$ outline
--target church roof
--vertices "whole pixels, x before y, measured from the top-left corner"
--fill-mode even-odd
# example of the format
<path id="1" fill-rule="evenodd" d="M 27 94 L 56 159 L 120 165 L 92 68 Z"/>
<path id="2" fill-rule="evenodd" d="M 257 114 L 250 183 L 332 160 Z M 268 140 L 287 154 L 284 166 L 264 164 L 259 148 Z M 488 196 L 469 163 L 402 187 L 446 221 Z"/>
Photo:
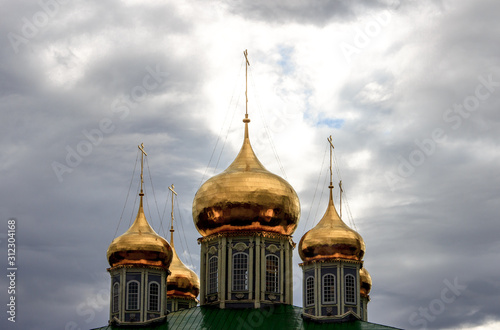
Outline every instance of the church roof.
<path id="1" fill-rule="evenodd" d="M 146 330 L 199 329 L 269 329 L 277 330 L 280 329 L 296 329 L 319 330 L 323 329 L 346 330 L 370 330 L 397 329 L 396 328 L 363 321 L 353 321 L 341 323 L 317 323 L 310 321 L 304 321 L 302 317 L 302 307 L 287 305 L 278 305 L 274 308 L 252 309 L 222 309 L 206 306 L 199 306 L 171 313 L 167 317 L 167 322 L 145 327 L 137 327 L 137 329 Z M 101 330 L 124 329 L 115 326 L 106 326 L 94 330 Z"/>

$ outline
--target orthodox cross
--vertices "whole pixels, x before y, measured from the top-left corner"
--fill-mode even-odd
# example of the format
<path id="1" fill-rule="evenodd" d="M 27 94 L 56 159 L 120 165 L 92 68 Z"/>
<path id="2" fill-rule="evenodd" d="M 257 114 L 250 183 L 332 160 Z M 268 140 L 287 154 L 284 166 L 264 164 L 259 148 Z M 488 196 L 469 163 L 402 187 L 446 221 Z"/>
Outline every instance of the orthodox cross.
<path id="1" fill-rule="evenodd" d="M 174 190 L 174 186 L 173 184 L 167 188 L 172 192 L 172 200 L 171 219 L 171 230 L 170 228 L 171 235 L 170 244 L 173 248 L 173 236 L 174 230 L 173 226 L 174 218 L 174 195 L 178 196 L 177 195 L 177 194 Z"/>
<path id="2" fill-rule="evenodd" d="M 144 145 L 142 142 L 141 145 L 138 146 L 139 150 L 141 150 L 141 185 L 141 189 L 140 194 L 141 196 L 144 195 L 143 190 L 143 170 L 144 156 L 147 156 L 147 154 L 144 149 Z"/>
<path id="3" fill-rule="evenodd" d="M 327 138 L 327 139 L 330 145 L 330 184 L 329 188 L 332 189 L 333 189 L 333 180 L 332 182 L 333 174 L 333 157 L 332 152 L 334 148 L 334 146 L 332 142 L 332 138 L 331 134 L 329 138 Z"/>
<path id="4" fill-rule="evenodd" d="M 245 92 L 246 100 L 246 111 L 245 118 L 248 118 L 248 93 L 247 95 L 248 87 L 248 66 L 250 66 L 250 64 L 248 58 L 248 52 L 246 49 L 243 53 L 245 57 L 246 65 L 246 88 Z"/>

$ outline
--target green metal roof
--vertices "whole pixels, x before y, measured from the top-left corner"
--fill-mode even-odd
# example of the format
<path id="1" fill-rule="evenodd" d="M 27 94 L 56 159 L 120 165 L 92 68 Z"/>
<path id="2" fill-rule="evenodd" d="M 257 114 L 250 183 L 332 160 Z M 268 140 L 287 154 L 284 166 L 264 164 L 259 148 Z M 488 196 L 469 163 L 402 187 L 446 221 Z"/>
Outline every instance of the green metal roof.
<path id="1" fill-rule="evenodd" d="M 225 329 L 236 330 L 271 329 L 275 330 L 282 329 L 296 329 L 319 330 L 324 329 L 347 330 L 368 330 L 397 329 L 397 328 L 361 321 L 356 321 L 340 323 L 318 323 L 310 321 L 303 321 L 301 314 L 303 308 L 289 305 L 279 305 L 273 308 L 253 309 L 222 309 L 205 306 L 199 306 L 168 314 L 166 323 L 142 327 L 137 327 L 137 329 L 148 330 L 161 330 L 174 329 L 178 330 L 191 329 Z M 124 329 L 115 326 L 107 326 L 97 329 L 101 330 Z"/>

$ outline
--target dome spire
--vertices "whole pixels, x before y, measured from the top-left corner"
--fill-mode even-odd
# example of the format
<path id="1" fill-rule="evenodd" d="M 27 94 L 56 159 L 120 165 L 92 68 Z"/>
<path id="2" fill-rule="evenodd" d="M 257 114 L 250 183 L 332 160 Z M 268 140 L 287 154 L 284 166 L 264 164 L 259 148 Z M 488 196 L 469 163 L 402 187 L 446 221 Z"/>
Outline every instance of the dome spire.
<path id="1" fill-rule="evenodd" d="M 248 114 L 248 68 L 250 64 L 248 58 L 248 51 L 244 50 L 244 54 L 246 66 L 246 112 L 243 120 L 245 124 L 244 141 L 238 154 L 231 164 L 221 173 L 207 180 L 198 190 L 193 201 L 193 219 L 198 230 L 203 237 L 218 233 L 227 232 L 272 232 L 284 235 L 290 235 L 295 231 L 300 215 L 300 204 L 296 192 L 286 180 L 268 171 L 256 156 L 250 142 L 248 125 L 250 121 Z"/>
<path id="2" fill-rule="evenodd" d="M 174 230 L 173 226 L 174 220 L 174 195 L 178 196 L 177 195 L 177 194 L 174 190 L 174 186 L 173 184 L 167 188 L 172 192 L 172 199 L 171 218 L 171 225 L 170 234 L 171 232 L 170 244 L 173 249 L 174 246 L 173 236 Z"/>
<path id="3" fill-rule="evenodd" d="M 146 219 L 143 208 L 143 198 L 144 194 L 143 185 L 144 156 L 147 156 L 142 142 L 138 147 L 141 153 L 140 194 L 140 204 L 136 219 L 126 232 L 112 241 L 107 250 L 107 257 L 110 267 L 108 271 L 111 277 L 111 292 L 110 325 L 144 325 L 154 322 L 165 322 L 166 314 L 166 284 L 167 277 L 170 273 L 169 268 L 173 261 L 173 249 L 166 240 L 155 232 Z"/>
<path id="4" fill-rule="evenodd" d="M 140 173 L 141 184 L 140 195 L 139 193 L 141 205 L 142 205 L 142 197 L 144 196 L 143 189 L 143 182 L 144 184 L 143 175 L 143 171 L 144 155 L 147 156 L 147 154 L 144 149 L 144 145 L 142 142 L 141 145 L 138 146 L 138 148 L 141 152 L 141 175 Z"/>
<path id="5" fill-rule="evenodd" d="M 327 139 L 330 145 L 330 182 L 329 186 L 330 192 L 330 200 L 333 205 L 333 192 L 332 192 L 334 187 L 333 184 L 333 157 L 332 153 L 334 148 L 334 146 L 332 142 L 332 136 L 330 135 Z"/>
<path id="6" fill-rule="evenodd" d="M 107 252 L 108 261 L 112 267 L 119 265 L 134 265 L 141 264 L 159 266 L 168 269 L 172 259 L 172 250 L 167 241 L 156 233 L 149 223 L 144 213 L 143 204 L 143 198 L 144 194 L 143 187 L 143 170 L 144 158 L 147 154 L 144 149 L 144 144 L 142 143 L 138 147 L 141 152 L 141 172 L 140 177 L 141 181 L 140 198 L 140 203 L 136 219 L 127 231 L 122 235 L 114 239 L 110 245 Z"/>
<path id="7" fill-rule="evenodd" d="M 248 58 L 248 52 L 246 49 L 243 53 L 245 57 L 246 67 L 246 87 L 245 91 L 246 101 L 246 108 L 245 119 L 248 119 L 248 66 L 250 66 L 250 64 Z M 245 123 L 245 120 L 244 121 Z M 248 121 L 249 123 L 249 120 Z"/>
<path id="8" fill-rule="evenodd" d="M 174 230 L 173 224 L 174 222 L 174 195 L 177 196 L 174 185 L 173 184 L 167 188 L 172 192 L 171 226 L 170 233 L 171 233 L 170 244 L 173 253 L 172 262 L 169 269 L 171 273 L 167 280 L 167 296 L 169 300 L 174 301 L 171 312 L 179 309 L 179 301 L 187 301 L 188 305 L 191 307 L 195 306 L 198 302 L 196 298 L 198 296 L 200 287 L 199 279 L 195 272 L 188 268 L 180 259 L 175 249 L 173 236 Z"/>
<path id="9" fill-rule="evenodd" d="M 327 140 L 330 145 L 330 195 L 327 209 L 323 217 L 314 228 L 310 230 L 304 235 L 299 243 L 299 255 L 304 262 L 309 262 L 315 260 L 322 260 L 340 258 L 361 261 L 365 251 L 365 244 L 362 238 L 358 233 L 347 226 L 338 214 L 333 201 L 333 150 L 334 148 L 331 135 Z"/>
<path id="10" fill-rule="evenodd" d="M 245 57 L 245 63 L 246 67 L 245 76 L 245 90 L 246 106 L 245 111 L 246 109 L 245 115 L 245 119 L 244 117 L 243 121 L 245 124 L 245 132 L 244 139 L 245 141 L 249 140 L 248 125 L 250 121 L 249 117 L 248 116 L 248 66 L 250 66 L 250 64 L 248 58 L 248 52 L 246 49 L 243 53 Z"/>

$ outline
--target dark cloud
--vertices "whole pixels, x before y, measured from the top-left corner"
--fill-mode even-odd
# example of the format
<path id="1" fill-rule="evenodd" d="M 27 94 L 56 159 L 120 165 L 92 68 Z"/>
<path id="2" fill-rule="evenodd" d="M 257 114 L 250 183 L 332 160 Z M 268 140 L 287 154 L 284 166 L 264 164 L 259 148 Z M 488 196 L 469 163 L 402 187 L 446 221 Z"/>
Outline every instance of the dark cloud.
<path id="1" fill-rule="evenodd" d="M 348 1 L 341 0 L 331 1 L 324 0 L 311 2 L 293 1 L 281 2 L 271 2 L 263 0 L 249 2 L 241 1 L 231 2 L 227 4 L 230 11 L 247 19 L 252 19 L 266 22 L 272 24 L 294 23 L 303 24 L 325 25 L 334 20 L 339 21 L 348 21 L 356 18 L 358 14 L 371 10 L 390 9 L 396 9 L 401 5 L 399 0 L 391 1 L 359 1 L 355 3 Z"/>
<path id="2" fill-rule="evenodd" d="M 132 4 L 120 1 L 59 4 L 50 14 L 38 3 L 10 2 L 5 5 L 6 14 L 0 23 L 0 131 L 1 219 L 18 218 L 19 279 L 19 326 L 25 329 L 49 329 L 75 325 L 83 329 L 107 324 L 109 284 L 106 249 L 114 237 L 124 232 L 134 218 L 138 176 L 137 167 L 125 208 L 139 143 L 144 142 L 149 153 L 146 178 L 147 200 L 146 214 L 157 231 L 164 236 L 170 210 L 159 224 L 169 197 L 167 187 L 173 183 L 178 193 L 176 243 L 191 254 L 184 261 L 199 267 L 199 236 L 191 221 L 191 203 L 201 182 L 229 165 L 240 143 L 241 115 L 228 129 L 236 141 L 226 140 L 226 129 L 217 141 L 220 127 L 212 127 L 214 120 L 213 80 L 239 67 L 224 62 L 216 48 L 233 49 L 227 27 L 219 31 L 217 24 L 234 21 L 234 35 L 245 35 L 255 46 L 251 69 L 271 77 L 265 84 L 277 92 L 284 110 L 267 110 L 265 100 L 259 100 L 271 122 L 271 133 L 280 140 L 292 126 L 310 144 L 293 146 L 294 157 L 278 148 L 284 167 L 302 202 L 302 218 L 294 237 L 295 242 L 320 219 L 326 207 L 326 162 L 321 169 L 327 136 L 333 133 L 344 186 L 357 227 L 367 244 L 365 265 L 373 277 L 369 321 L 405 328 L 462 328 L 499 320 L 498 241 L 499 151 L 500 64 L 498 60 L 498 4 L 494 1 L 454 3 L 429 2 L 405 4 L 392 12 L 392 19 L 379 36 L 354 59 L 337 87 L 337 72 L 328 73 L 327 85 L 309 68 L 332 61 L 334 54 L 310 44 L 282 40 L 279 29 L 265 30 L 269 23 L 286 29 L 298 25 L 313 26 L 319 34 L 331 24 L 344 28 L 357 27 L 357 18 L 395 7 L 396 2 L 328 2 L 304 3 L 222 2 L 208 7 L 200 2 L 183 4 Z M 258 154 L 265 166 L 279 173 L 266 139 L 262 138 L 257 114 L 252 113 L 252 137 Z M 482 98 L 473 110 L 459 113 L 452 108 L 475 100 L 477 87 L 489 80 L 493 83 L 481 88 Z M 51 17 L 28 36 L 22 33 L 42 12 Z M 252 27 L 269 31 L 269 35 L 253 35 L 246 26 L 235 23 L 241 18 L 253 20 Z M 294 303 L 302 304 L 300 270 L 297 266 Z M 457 281 L 460 292 L 443 301 L 441 292 Z M 434 309 L 429 320 L 420 314 L 420 308 Z M 437 142 L 432 139 L 436 128 L 446 137 Z M 303 107 L 300 112 L 292 116 L 285 107 Z M 333 39 L 319 43 L 326 47 L 344 41 Z M 333 72 L 349 65 L 336 60 Z M 58 177 L 55 164 L 67 167 Z M 12 42 L 13 33 L 26 40 Z M 386 39 L 387 47 L 375 48 Z M 2 327 L 11 326 L 2 318 Z"/>

